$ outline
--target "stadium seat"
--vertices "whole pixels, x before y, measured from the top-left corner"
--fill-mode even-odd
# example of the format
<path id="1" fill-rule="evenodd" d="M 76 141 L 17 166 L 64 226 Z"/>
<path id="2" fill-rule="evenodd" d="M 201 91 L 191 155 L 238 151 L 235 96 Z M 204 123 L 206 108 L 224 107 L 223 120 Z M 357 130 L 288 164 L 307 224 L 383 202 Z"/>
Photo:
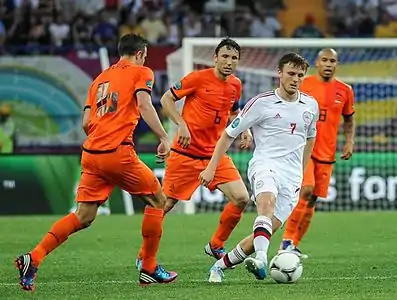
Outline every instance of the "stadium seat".
<path id="1" fill-rule="evenodd" d="M 285 36 L 291 36 L 294 29 L 298 26 L 302 25 L 304 18 L 306 14 L 310 13 L 314 15 L 316 19 L 316 25 L 322 32 L 326 32 L 327 26 L 327 19 L 326 0 L 319 0 L 315 1 L 309 0 L 302 0 L 298 1 L 294 0 L 285 0 L 286 9 L 282 10 L 278 13 L 278 17 L 279 21 L 283 24 Z"/>

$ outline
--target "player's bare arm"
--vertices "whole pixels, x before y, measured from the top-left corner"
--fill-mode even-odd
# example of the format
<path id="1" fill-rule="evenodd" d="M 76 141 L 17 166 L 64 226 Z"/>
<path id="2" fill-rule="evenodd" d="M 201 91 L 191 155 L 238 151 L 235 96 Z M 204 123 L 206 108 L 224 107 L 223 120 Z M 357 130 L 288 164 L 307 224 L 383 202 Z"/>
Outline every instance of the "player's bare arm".
<path id="1" fill-rule="evenodd" d="M 178 127 L 178 133 L 177 131 L 178 138 L 178 142 L 183 148 L 187 148 L 190 143 L 191 136 L 186 123 L 179 112 L 177 108 L 176 103 L 179 99 L 174 96 L 169 89 L 162 97 L 160 101 L 164 109 L 164 111 Z"/>
<path id="2" fill-rule="evenodd" d="M 303 174 L 305 170 L 308 162 L 309 162 L 315 142 L 315 138 L 309 138 L 306 143 L 303 154 L 303 164 L 302 162 L 303 168 Z"/>
<path id="3" fill-rule="evenodd" d="M 180 99 L 175 98 L 175 97 L 171 92 L 169 89 L 162 97 L 160 101 L 166 113 L 176 125 L 181 126 L 186 125 L 186 124 L 184 120 L 178 111 L 176 104 L 175 103 Z"/>
<path id="4" fill-rule="evenodd" d="M 306 143 L 305 147 L 304 148 L 302 162 L 303 174 L 305 173 L 306 167 L 311 158 L 312 152 L 315 144 L 315 140 L 317 133 L 317 122 L 319 118 L 319 108 L 317 103 L 316 101 L 314 112 L 315 110 L 315 114 L 308 128 Z"/>
<path id="5" fill-rule="evenodd" d="M 88 135 L 89 129 L 89 125 L 91 109 L 89 107 L 85 107 L 83 114 L 82 121 L 82 127 L 87 136 Z"/>
<path id="6" fill-rule="evenodd" d="M 137 91 L 138 108 L 141 115 L 144 120 L 153 131 L 157 135 L 160 140 L 168 140 L 168 136 L 162 125 L 162 124 L 154 107 L 152 104 L 151 97 L 146 91 Z"/>
<path id="7" fill-rule="evenodd" d="M 160 144 L 158 148 L 158 154 L 157 154 L 160 159 L 163 159 L 169 155 L 170 149 L 169 139 L 167 134 L 164 128 L 152 103 L 151 98 L 148 92 L 144 91 L 138 91 L 136 95 L 138 103 L 138 108 L 141 115 L 143 119 L 158 137 L 160 140 Z"/>
<path id="8" fill-rule="evenodd" d="M 355 125 L 354 114 L 347 116 L 343 116 L 344 119 L 343 124 L 343 130 L 345 137 L 345 144 L 342 151 L 341 158 L 341 159 L 346 160 L 350 159 L 353 153 L 354 147 L 355 127 Z"/>
<path id="9" fill-rule="evenodd" d="M 208 186 L 211 181 L 212 181 L 217 167 L 222 157 L 225 153 L 230 147 L 234 140 L 235 139 L 231 137 L 225 132 L 223 132 L 222 136 L 221 136 L 216 145 L 214 152 L 210 161 L 207 167 L 204 171 L 200 173 L 199 177 L 199 181 L 201 185 L 206 186 Z"/>
<path id="10" fill-rule="evenodd" d="M 86 135 L 88 136 L 89 130 L 90 116 L 91 112 L 92 98 L 92 85 L 91 85 L 87 95 L 86 102 L 83 110 L 82 123 L 82 127 Z"/>

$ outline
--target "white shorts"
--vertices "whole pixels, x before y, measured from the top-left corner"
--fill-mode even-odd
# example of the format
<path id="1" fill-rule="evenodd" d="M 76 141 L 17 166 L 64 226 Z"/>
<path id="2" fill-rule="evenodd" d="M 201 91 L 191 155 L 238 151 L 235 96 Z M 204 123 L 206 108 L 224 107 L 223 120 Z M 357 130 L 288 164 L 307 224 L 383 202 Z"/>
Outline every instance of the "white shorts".
<path id="1" fill-rule="evenodd" d="M 250 182 L 253 197 L 251 199 L 255 202 L 256 197 L 261 193 L 270 192 L 274 194 L 276 199 L 274 215 L 282 224 L 287 220 L 298 202 L 301 183 L 296 182 L 292 182 L 288 179 L 288 175 L 284 175 L 282 171 L 269 169 L 264 167 L 256 167 L 248 170 L 248 178 Z"/>

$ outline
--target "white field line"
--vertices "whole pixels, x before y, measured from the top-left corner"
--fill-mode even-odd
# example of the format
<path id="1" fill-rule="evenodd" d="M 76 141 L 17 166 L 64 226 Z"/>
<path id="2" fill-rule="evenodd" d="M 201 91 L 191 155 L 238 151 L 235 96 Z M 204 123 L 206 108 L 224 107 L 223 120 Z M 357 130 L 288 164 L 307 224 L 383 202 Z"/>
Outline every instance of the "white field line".
<path id="1" fill-rule="evenodd" d="M 120 280 L 122 281 L 114 280 L 103 281 L 64 281 L 44 282 L 38 281 L 36 285 L 48 285 L 52 286 L 63 285 L 112 285 L 135 284 L 139 281 L 127 280 Z M 302 277 L 299 281 L 356 281 L 360 280 L 377 281 L 393 279 L 397 279 L 397 275 L 391 275 L 389 276 L 369 276 L 361 277 L 357 276 L 347 277 Z M 256 282 L 254 279 L 250 280 L 246 279 L 242 279 L 232 278 L 231 279 L 225 278 L 224 281 L 226 283 L 230 282 L 247 283 L 251 283 Z M 181 279 L 176 282 L 185 283 L 207 283 L 206 279 L 195 279 L 189 280 Z M 19 283 L 0 282 L 0 286 L 17 286 Z"/>

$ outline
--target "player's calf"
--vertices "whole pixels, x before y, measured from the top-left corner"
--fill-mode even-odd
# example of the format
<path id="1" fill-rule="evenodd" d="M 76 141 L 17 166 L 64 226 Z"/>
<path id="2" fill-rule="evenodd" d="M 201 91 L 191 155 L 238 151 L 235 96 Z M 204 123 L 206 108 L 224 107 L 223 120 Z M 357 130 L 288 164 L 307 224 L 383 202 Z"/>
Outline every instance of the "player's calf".
<path id="1" fill-rule="evenodd" d="M 79 202 L 75 213 L 80 225 L 80 229 L 86 228 L 90 226 L 96 218 L 98 209 L 100 202 Z"/>
<path id="2" fill-rule="evenodd" d="M 230 201 L 225 206 L 221 214 L 219 224 L 209 243 L 205 247 L 205 253 L 210 256 L 214 257 L 218 259 L 222 258 L 226 253 L 224 246 L 225 241 L 229 238 L 232 232 L 239 222 L 242 216 L 242 214 L 249 201 L 249 194 L 242 180 L 235 180 L 218 185 L 217 188 L 221 190 Z"/>
<path id="3" fill-rule="evenodd" d="M 139 197 L 151 206 L 146 206 L 144 214 L 144 219 L 142 225 L 142 230 L 145 231 L 144 237 L 144 241 L 137 256 L 135 264 L 136 267 L 140 272 L 142 268 L 142 259 L 145 252 L 147 252 L 148 241 L 148 237 L 150 232 L 153 234 L 152 230 L 155 230 L 154 236 L 161 236 L 162 221 L 164 216 L 164 209 L 166 201 L 166 198 L 160 186 L 157 192 L 153 195 L 140 195 Z M 153 219 L 153 218 L 154 215 L 158 216 Z M 159 217 L 161 214 L 161 222 Z M 154 243 L 157 244 L 157 241 Z"/>

